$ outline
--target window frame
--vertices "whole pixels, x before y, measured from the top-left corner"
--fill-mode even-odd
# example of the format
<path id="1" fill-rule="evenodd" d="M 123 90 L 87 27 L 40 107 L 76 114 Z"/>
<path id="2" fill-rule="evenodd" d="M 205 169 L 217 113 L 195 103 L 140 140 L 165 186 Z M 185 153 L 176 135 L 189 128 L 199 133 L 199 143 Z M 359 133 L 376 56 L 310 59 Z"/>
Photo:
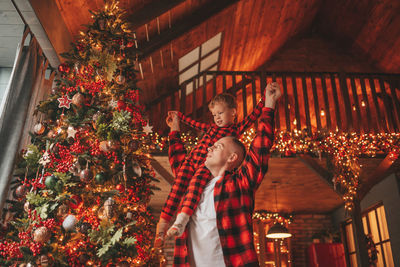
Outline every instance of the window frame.
<path id="1" fill-rule="evenodd" d="M 363 230 L 369 234 L 372 234 L 371 229 L 370 220 L 368 216 L 370 212 L 374 212 L 375 220 L 376 220 L 379 240 L 380 241 L 374 244 L 377 248 L 379 245 L 379 251 L 381 254 L 382 262 L 384 267 L 389 267 L 386 261 L 385 252 L 382 246 L 387 243 L 391 244 L 391 239 L 389 234 L 388 238 L 382 241 L 382 227 L 380 224 L 377 211 L 381 206 L 385 210 L 382 200 L 364 210 L 361 214 L 362 220 L 365 218 L 366 220 L 367 229 L 364 229 L 364 221 L 363 224 Z M 350 259 L 351 255 L 356 254 L 357 250 L 349 252 L 349 245 L 347 237 L 347 232 L 346 227 L 350 224 L 354 234 L 354 230 L 352 224 L 352 219 L 350 218 L 345 221 L 341 223 L 342 234 L 345 251 L 345 255 L 348 266 L 352 266 Z M 385 212 L 385 221 L 387 225 L 386 215 Z"/>

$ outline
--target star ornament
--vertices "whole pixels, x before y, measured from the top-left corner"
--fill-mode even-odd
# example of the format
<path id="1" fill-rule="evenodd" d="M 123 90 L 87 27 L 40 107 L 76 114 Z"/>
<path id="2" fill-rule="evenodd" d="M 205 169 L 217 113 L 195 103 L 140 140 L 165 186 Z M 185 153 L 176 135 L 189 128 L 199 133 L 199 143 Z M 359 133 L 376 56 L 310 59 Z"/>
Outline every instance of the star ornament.
<path id="1" fill-rule="evenodd" d="M 70 108 L 70 104 L 72 103 L 72 99 L 69 98 L 68 95 L 64 95 L 63 97 L 56 99 L 60 102 L 59 103 L 58 107 L 60 108 L 64 108 L 64 107 L 68 109 Z"/>
<path id="2" fill-rule="evenodd" d="M 48 152 L 46 151 L 43 155 L 41 159 L 39 161 L 40 164 L 44 166 L 51 162 L 51 160 Z"/>
<path id="3" fill-rule="evenodd" d="M 77 131 L 74 127 L 70 126 L 69 126 L 67 130 L 68 138 L 70 137 L 75 138 L 76 132 L 77 134 Z"/>
<path id="4" fill-rule="evenodd" d="M 143 127 L 143 132 L 147 133 L 145 134 L 147 135 L 153 132 L 152 128 L 154 127 L 152 126 L 151 125 L 150 127 L 149 122 L 147 122 L 147 125 Z"/>

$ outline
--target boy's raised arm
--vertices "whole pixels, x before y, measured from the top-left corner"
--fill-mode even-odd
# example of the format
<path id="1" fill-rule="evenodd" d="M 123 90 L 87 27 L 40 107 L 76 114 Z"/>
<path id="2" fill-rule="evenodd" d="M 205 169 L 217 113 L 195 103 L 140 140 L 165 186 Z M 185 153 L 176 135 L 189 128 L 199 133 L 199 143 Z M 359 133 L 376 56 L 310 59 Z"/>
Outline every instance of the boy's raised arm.
<path id="1" fill-rule="evenodd" d="M 199 122 L 189 117 L 185 116 L 182 112 L 176 111 L 170 111 L 170 113 L 172 113 L 177 114 L 177 115 L 181 121 L 190 126 L 196 129 L 201 131 L 206 132 L 210 126 L 209 124 L 205 123 Z"/>

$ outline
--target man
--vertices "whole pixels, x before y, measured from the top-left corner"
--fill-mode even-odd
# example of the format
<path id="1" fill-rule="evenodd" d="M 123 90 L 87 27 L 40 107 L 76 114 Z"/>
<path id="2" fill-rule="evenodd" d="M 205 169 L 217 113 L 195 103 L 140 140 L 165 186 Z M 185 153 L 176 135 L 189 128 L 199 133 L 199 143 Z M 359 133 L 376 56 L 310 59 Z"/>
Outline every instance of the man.
<path id="1" fill-rule="evenodd" d="M 257 134 L 250 147 L 246 157 L 244 146 L 234 137 L 224 137 L 218 140 L 213 146 L 209 148 L 205 164 L 208 170 L 204 175 L 211 175 L 212 177 L 203 192 L 198 206 L 182 236 L 176 239 L 174 257 L 174 266 L 259 266 L 253 240 L 252 217 L 255 193 L 267 171 L 268 167 L 269 151 L 273 143 L 274 125 L 274 112 L 275 104 L 281 93 L 278 83 L 267 84 L 265 102 L 260 120 Z M 169 154 L 171 166 L 174 173 L 178 171 L 180 164 L 184 160 L 186 152 L 179 136 L 179 123 L 177 118 L 170 118 L 166 120 L 171 129 Z"/>

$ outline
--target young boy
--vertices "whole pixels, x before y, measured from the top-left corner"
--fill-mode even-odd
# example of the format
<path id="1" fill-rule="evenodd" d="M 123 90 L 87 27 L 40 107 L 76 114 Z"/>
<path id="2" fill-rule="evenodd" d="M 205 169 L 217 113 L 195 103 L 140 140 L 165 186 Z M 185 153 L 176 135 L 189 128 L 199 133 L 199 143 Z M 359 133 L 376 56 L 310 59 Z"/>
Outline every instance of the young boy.
<path id="1" fill-rule="evenodd" d="M 176 111 L 170 111 L 167 120 L 173 116 L 177 116 L 185 123 L 201 131 L 206 133 L 199 142 L 197 146 L 191 151 L 182 164 L 177 174 L 172 187 L 160 216 L 160 220 L 157 225 L 155 247 L 162 245 L 166 229 L 168 228 L 169 222 L 179 205 L 180 208 L 176 220 L 171 228 L 167 232 L 167 237 L 176 236 L 180 236 L 183 232 L 200 199 L 202 192 L 208 181 L 202 177 L 211 177 L 203 174 L 209 171 L 204 166 L 204 162 L 206 158 L 209 147 L 214 144 L 217 140 L 225 136 L 239 136 L 253 123 L 257 120 L 261 113 L 265 100 L 265 93 L 255 108 L 252 113 L 239 123 L 235 123 L 237 111 L 237 107 L 234 96 L 224 93 L 215 97 L 209 104 L 209 109 L 213 116 L 215 124 L 211 124 L 201 123 L 193 120 Z M 203 175 L 195 175 L 201 173 Z"/>

